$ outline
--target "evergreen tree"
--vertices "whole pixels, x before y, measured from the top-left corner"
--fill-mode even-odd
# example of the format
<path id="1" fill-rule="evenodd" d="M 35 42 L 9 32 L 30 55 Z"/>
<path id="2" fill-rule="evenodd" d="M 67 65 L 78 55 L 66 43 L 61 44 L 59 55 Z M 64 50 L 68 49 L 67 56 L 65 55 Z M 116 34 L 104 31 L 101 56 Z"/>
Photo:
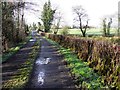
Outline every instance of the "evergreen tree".
<path id="1" fill-rule="evenodd" d="M 49 0 L 48 3 L 46 2 L 43 7 L 42 15 L 41 16 L 41 20 L 43 21 L 44 29 L 45 32 L 49 32 L 51 27 L 52 22 L 54 17 L 55 9 L 54 11 L 51 7 L 51 4 Z"/>

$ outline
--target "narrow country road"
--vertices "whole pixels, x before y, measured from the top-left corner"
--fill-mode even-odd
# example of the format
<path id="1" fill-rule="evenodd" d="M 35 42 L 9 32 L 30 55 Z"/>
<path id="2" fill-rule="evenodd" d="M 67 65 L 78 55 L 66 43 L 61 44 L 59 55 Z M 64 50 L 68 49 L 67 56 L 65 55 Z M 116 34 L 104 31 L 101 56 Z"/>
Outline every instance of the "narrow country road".
<path id="1" fill-rule="evenodd" d="M 62 55 L 58 53 L 58 50 L 45 39 L 43 38 L 41 38 L 41 49 L 39 55 L 34 64 L 34 66 L 31 76 L 27 85 L 25 89 L 28 88 L 32 90 L 34 88 L 74 88 L 73 80 L 72 79 L 69 73 L 69 69 L 67 68 L 66 67 L 63 62 L 64 59 Z"/>

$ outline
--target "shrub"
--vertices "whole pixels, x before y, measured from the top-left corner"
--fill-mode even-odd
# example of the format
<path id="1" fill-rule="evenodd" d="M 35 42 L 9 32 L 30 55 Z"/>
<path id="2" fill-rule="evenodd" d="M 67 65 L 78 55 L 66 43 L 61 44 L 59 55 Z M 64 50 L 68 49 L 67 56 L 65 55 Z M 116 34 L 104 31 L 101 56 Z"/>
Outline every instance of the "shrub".
<path id="1" fill-rule="evenodd" d="M 88 62 L 90 67 L 91 67 L 96 71 L 102 76 L 102 82 L 110 88 L 117 87 L 115 88 L 120 88 L 120 46 L 116 44 L 113 44 L 113 43 L 102 40 L 82 38 L 73 37 L 69 36 L 59 35 L 50 34 L 49 33 L 48 38 L 53 40 L 57 42 L 61 45 L 65 47 L 65 48 L 69 48 L 75 52 L 78 56 L 81 59 Z"/>
<path id="2" fill-rule="evenodd" d="M 63 35 L 65 35 L 69 34 L 69 30 L 67 26 L 64 26 L 61 32 L 59 32 Z"/>

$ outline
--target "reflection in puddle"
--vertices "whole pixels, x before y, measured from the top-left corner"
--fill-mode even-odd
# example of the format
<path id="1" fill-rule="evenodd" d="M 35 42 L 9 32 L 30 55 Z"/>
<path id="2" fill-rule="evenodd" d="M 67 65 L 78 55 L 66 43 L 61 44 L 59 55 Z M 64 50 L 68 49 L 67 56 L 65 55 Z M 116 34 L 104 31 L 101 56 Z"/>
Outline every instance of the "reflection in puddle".
<path id="1" fill-rule="evenodd" d="M 44 48 L 44 46 L 40 47 L 43 48 Z"/>
<path id="2" fill-rule="evenodd" d="M 36 62 L 37 65 L 44 64 L 48 64 L 50 62 L 51 58 L 38 58 Z"/>
<path id="3" fill-rule="evenodd" d="M 38 75 L 38 83 L 41 85 L 43 85 L 44 81 L 44 76 L 45 76 L 44 72 L 40 72 Z"/>
<path id="4" fill-rule="evenodd" d="M 28 40 L 32 42 L 37 40 L 36 39 L 36 38 Z"/>
<path id="5" fill-rule="evenodd" d="M 42 41 L 42 39 L 39 40 Z"/>

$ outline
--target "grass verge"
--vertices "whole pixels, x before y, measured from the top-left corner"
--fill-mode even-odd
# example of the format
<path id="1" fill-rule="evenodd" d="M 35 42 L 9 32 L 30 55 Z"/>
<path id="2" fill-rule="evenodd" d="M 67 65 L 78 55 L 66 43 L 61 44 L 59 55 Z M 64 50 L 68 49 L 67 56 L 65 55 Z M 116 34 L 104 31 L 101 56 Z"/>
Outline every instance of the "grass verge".
<path id="1" fill-rule="evenodd" d="M 32 36 L 28 36 L 25 41 L 18 44 L 14 47 L 10 48 L 9 50 L 2 54 L 4 55 L 0 56 L 3 58 L 1 60 L 0 58 L 0 63 L 5 62 L 7 60 L 13 55 L 20 50 L 21 47 L 27 43 L 27 42 L 31 37 Z"/>
<path id="2" fill-rule="evenodd" d="M 40 48 L 38 40 L 37 42 L 35 42 L 34 46 L 31 48 L 33 48 L 31 52 L 29 53 L 29 57 L 20 67 L 20 69 L 18 69 L 18 72 L 15 76 L 11 77 L 11 79 L 6 82 L 3 86 L 3 88 L 9 88 L 11 90 L 17 90 L 15 89 L 19 90 L 23 88 L 24 88 L 24 87 L 28 81 L 30 75 L 29 75 L 31 72 L 33 67 L 34 61 L 39 51 L 39 46 Z"/>
<path id="3" fill-rule="evenodd" d="M 101 77 L 96 73 L 95 73 L 93 69 L 89 67 L 87 62 L 83 62 L 82 60 L 78 59 L 76 54 L 75 54 L 69 49 L 64 48 L 57 43 L 49 39 L 47 39 L 50 43 L 59 48 L 59 52 L 64 55 L 64 58 L 67 63 L 67 67 L 71 68 L 70 69 L 71 74 L 75 81 L 76 88 L 86 89 L 93 90 L 93 89 L 96 90 L 103 88 L 107 88 L 105 87 L 103 87 L 103 85 L 101 81 L 102 81 Z"/>

